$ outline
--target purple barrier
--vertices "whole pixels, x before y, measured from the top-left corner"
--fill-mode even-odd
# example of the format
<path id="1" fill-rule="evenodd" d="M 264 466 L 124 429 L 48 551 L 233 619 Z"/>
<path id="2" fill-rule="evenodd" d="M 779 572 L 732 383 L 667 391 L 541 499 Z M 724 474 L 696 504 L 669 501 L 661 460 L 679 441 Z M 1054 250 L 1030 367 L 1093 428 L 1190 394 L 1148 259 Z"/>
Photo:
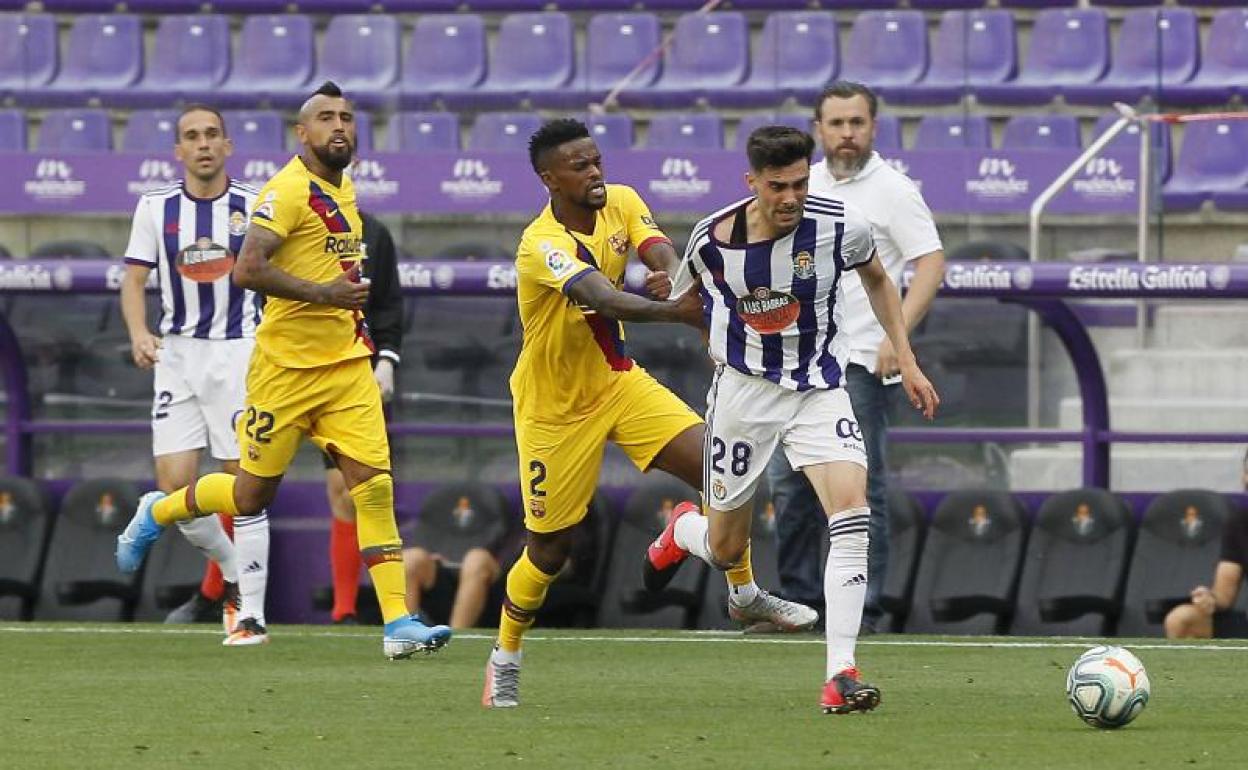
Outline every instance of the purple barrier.
<path id="1" fill-rule="evenodd" d="M 522 152 L 467 152 L 375 153 L 361 160 L 353 172 L 361 207 L 377 213 L 473 214 L 482 213 L 532 215 L 546 203 L 546 194 Z M 18 183 L 0 187 L 0 212 L 19 214 L 131 213 L 137 195 L 177 181 L 179 164 L 163 154 L 103 153 L 0 153 L 0 161 Z M 894 152 L 888 162 L 916 179 L 933 211 L 943 214 L 1025 213 L 1036 196 L 1080 153 L 1074 149 L 1054 150 L 918 150 Z M 748 194 L 743 178 L 746 167 L 743 152 L 732 150 L 677 151 L 635 150 L 611 152 L 606 159 L 608 179 L 636 187 L 656 212 L 707 213 Z M 1057 213 L 1134 214 L 1139 160 L 1132 153 L 1109 152 L 1090 161 L 1076 181 L 1054 201 L 1051 210 Z M 239 154 L 231 158 L 226 167 L 237 178 L 259 187 L 290 159 L 290 153 Z"/>
<path id="2" fill-rule="evenodd" d="M 1064 299 L 1101 297 L 1134 298 L 1227 299 L 1248 297 L 1248 264 L 1147 264 L 1090 265 L 1062 263 L 949 263 L 942 295 L 994 298 L 1023 305 L 1041 316 L 1064 344 L 1078 373 L 1085 425 L 1077 431 L 1009 429 L 897 429 L 894 435 L 901 441 L 940 443 L 971 441 L 1080 441 L 1084 450 L 1084 483 L 1093 486 L 1107 486 L 1109 477 L 1109 445 L 1113 442 L 1246 442 L 1248 434 L 1139 433 L 1110 431 L 1107 394 L 1100 360 L 1084 326 Z M 7 468 L 12 474 L 30 473 L 30 437 L 33 433 L 136 431 L 147 429 L 143 423 L 83 422 L 32 419 L 22 357 L 16 336 L 0 315 L 0 356 L 9 404 L 6 416 Z M 0 293 L 99 293 L 116 291 L 124 268 L 117 262 L 93 260 L 39 260 L 0 263 Z M 513 296 L 516 278 L 511 262 L 404 262 L 399 272 L 405 293 Z M 503 424 L 443 424 L 393 423 L 392 433 L 405 435 L 510 436 L 510 426 Z M 628 273 L 626 284 L 639 289 L 646 268 L 636 264 Z"/>
<path id="3" fill-rule="evenodd" d="M 1248 263 L 1117 263 L 1111 264 L 950 262 L 941 295 L 960 297 L 1223 299 L 1248 297 Z M 118 260 L 18 260 L 0 262 L 0 293 L 104 293 L 118 291 L 125 266 Z M 514 295 L 516 278 L 513 262 L 430 261 L 400 262 L 400 277 L 403 290 L 408 294 Z M 647 269 L 633 263 L 626 276 L 626 286 L 640 290 Z M 903 286 L 909 282 L 909 273 L 903 279 Z"/>

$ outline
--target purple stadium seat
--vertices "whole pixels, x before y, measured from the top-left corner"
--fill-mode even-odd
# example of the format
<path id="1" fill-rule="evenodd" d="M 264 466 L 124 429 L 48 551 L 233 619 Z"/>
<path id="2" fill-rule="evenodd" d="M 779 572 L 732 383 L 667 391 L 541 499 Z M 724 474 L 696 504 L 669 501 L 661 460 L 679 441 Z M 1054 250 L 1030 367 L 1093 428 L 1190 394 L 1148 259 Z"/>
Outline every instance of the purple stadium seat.
<path id="1" fill-rule="evenodd" d="M 455 11 L 462 5 L 461 0 L 381 0 L 377 3 L 383 11 L 393 13 L 415 12 L 430 13 L 445 13 Z"/>
<path id="2" fill-rule="evenodd" d="M 571 86 L 560 92 L 547 92 L 534 94 L 534 103 L 540 107 L 574 109 L 582 108 L 587 103 L 600 101 L 644 60 L 650 56 L 650 61 L 628 84 L 633 89 L 649 88 L 659 74 L 659 57 L 652 55 L 660 44 L 660 27 L 658 18 L 652 13 L 604 13 L 593 16 L 587 26 L 586 43 L 581 59 L 582 63 Z"/>
<path id="3" fill-rule="evenodd" d="M 744 150 L 747 139 L 752 132 L 763 126 L 780 125 L 796 128 L 809 133 L 812 127 L 813 114 L 803 112 L 802 113 L 758 114 L 751 114 L 742 118 L 737 125 L 735 149 Z"/>
<path id="4" fill-rule="evenodd" d="M 813 11 L 809 12 L 781 12 L 770 14 L 764 24 L 749 78 L 739 86 L 711 91 L 708 100 L 715 106 L 748 108 L 778 105 L 792 95 L 800 102 L 808 103 L 816 98 L 822 86 L 835 78 L 838 68 L 838 35 L 835 17 L 831 12 Z"/>
<path id="5" fill-rule="evenodd" d="M 1199 24 L 1195 13 L 1188 8 L 1132 10 L 1126 14 L 1119 32 L 1110 70 L 1104 79 L 1094 84 L 1063 86 L 1062 93 L 1067 102 L 1074 104 L 1110 104 L 1116 101 L 1133 103 L 1150 94 L 1158 95 L 1158 83 L 1160 74 L 1160 94 L 1162 101 L 1170 87 L 1190 80 L 1196 71 L 1199 61 Z"/>
<path id="6" fill-rule="evenodd" d="M 931 66 L 923 82 L 891 90 L 890 99 L 900 103 L 941 104 L 956 104 L 967 93 L 980 86 L 1003 83 L 1015 77 L 1017 66 L 1016 33 L 1013 14 L 1002 10 L 981 10 L 967 11 L 953 10 L 943 14 L 933 43 Z"/>
<path id="7" fill-rule="evenodd" d="M 986 4 L 986 0 L 910 0 L 909 7 L 916 9 L 931 10 L 972 9 L 976 9 L 983 8 Z"/>
<path id="8" fill-rule="evenodd" d="M 292 106 L 306 97 L 313 68 L 313 31 L 309 17 L 294 14 L 249 16 L 244 22 L 235 52 L 233 72 L 215 100 L 227 106 L 247 106 L 269 101 Z"/>
<path id="9" fill-rule="evenodd" d="M 695 114 L 660 114 L 651 119 L 645 147 L 649 149 L 674 150 L 722 149 L 724 144 L 724 135 L 722 121 L 718 114 L 704 113 Z"/>
<path id="10" fill-rule="evenodd" d="M 743 82 L 748 70 L 749 34 L 745 17 L 739 12 L 711 12 L 704 14 L 686 13 L 677 20 L 672 43 L 663 60 L 663 72 L 658 82 L 649 88 L 630 87 L 621 93 L 621 105 L 663 108 L 690 106 L 713 90 L 726 90 Z"/>
<path id="11" fill-rule="evenodd" d="M 1078 5 L 1078 0 L 1001 0 L 1000 4 L 1004 7 L 1048 8 L 1071 7 Z"/>
<path id="12" fill-rule="evenodd" d="M 634 142 L 634 127 L 632 119 L 628 115 L 619 113 L 610 113 L 599 115 L 591 115 L 584 119 L 599 150 L 607 151 L 618 149 L 630 149 Z"/>
<path id="13" fill-rule="evenodd" d="M 61 109 L 49 110 L 45 113 L 40 129 L 36 149 L 44 152 L 64 152 L 107 151 L 112 148 L 110 113 L 105 109 L 88 108 L 84 109 Z"/>
<path id="14" fill-rule="evenodd" d="M 992 136 L 990 124 L 986 115 L 963 115 L 928 115 L 921 118 L 918 125 L 914 145 L 916 150 L 969 148 L 978 149 L 989 149 L 992 145 Z"/>
<path id="15" fill-rule="evenodd" d="M 317 76 L 313 80 L 313 85 L 323 80 L 334 80 L 358 107 L 373 108 L 396 102 L 400 55 L 400 34 L 398 22 L 393 16 L 374 14 L 347 15 L 334 16 L 328 25 L 322 42 Z"/>
<path id="16" fill-rule="evenodd" d="M 1169 125 L 1162 123 L 1149 123 L 1153 143 L 1151 150 L 1154 163 L 1159 164 L 1159 179 L 1164 182 L 1169 179 L 1171 172 L 1171 137 Z M 1138 157 L 1141 128 L 1139 123 L 1131 123 L 1107 145 L 1106 151 L 1129 152 Z M 1089 137 L 1089 145 L 1110 127 L 1118 118 L 1116 112 L 1102 116 L 1097 120 Z"/>
<path id="17" fill-rule="evenodd" d="M 354 119 L 356 127 L 357 141 L 357 152 L 363 153 L 370 152 L 374 149 L 374 134 L 372 117 L 370 113 L 362 109 L 357 108 L 354 113 Z"/>
<path id="18" fill-rule="evenodd" d="M 27 143 L 26 119 L 23 112 L 13 109 L 0 110 L 0 146 L 13 151 L 21 152 L 26 150 Z"/>
<path id="19" fill-rule="evenodd" d="M 1196 209 L 1214 193 L 1239 191 L 1248 186 L 1248 121 L 1230 120 L 1192 122 L 1186 126 L 1172 177 L 1163 187 L 1163 202 L 1167 211 L 1186 211 Z"/>
<path id="20" fill-rule="evenodd" d="M 574 72 L 574 35 L 570 19 L 562 12 L 512 14 L 503 18 L 497 37 L 491 49 L 488 78 L 477 89 L 446 96 L 447 106 L 483 109 L 501 109 L 518 107 L 524 100 L 540 94 L 565 92 Z"/>
<path id="21" fill-rule="evenodd" d="M 455 151 L 460 150 L 458 117 L 453 113 L 445 112 L 398 112 L 391 117 L 388 130 L 389 135 L 388 144 L 390 150 L 407 152 L 436 150 L 443 151 Z"/>
<path id="22" fill-rule="evenodd" d="M 123 132 L 120 150 L 124 152 L 157 152 L 170 153 L 176 141 L 176 126 L 180 111 L 165 109 L 135 110 L 130 115 Z"/>
<path id="23" fill-rule="evenodd" d="M 1183 105 L 1210 105 L 1227 103 L 1236 92 L 1242 97 L 1248 93 L 1248 33 L 1248 8 L 1223 9 L 1215 14 L 1210 25 L 1202 63 L 1195 77 L 1186 83 L 1168 87 L 1163 94 L 1166 102 Z"/>
<path id="24" fill-rule="evenodd" d="M 527 151 L 529 139 L 541 126 L 543 119 L 535 113 L 521 112 L 479 113 L 470 129 L 469 148 L 477 150 Z"/>
<path id="25" fill-rule="evenodd" d="M 115 10 L 118 3 L 114 0 L 45 0 L 42 4 L 47 11 L 58 13 L 62 12 L 81 13 L 106 13 Z"/>
<path id="26" fill-rule="evenodd" d="M 921 11 L 902 10 L 898 11 L 865 11 L 856 17 L 847 42 L 840 78 L 868 84 L 881 95 L 890 96 L 898 86 L 908 86 L 920 80 L 928 66 L 928 45 L 925 19 Z"/>
<path id="27" fill-rule="evenodd" d="M 107 98 L 133 86 L 142 72 L 143 53 L 142 32 L 138 17 L 127 14 L 84 15 L 75 18 L 66 40 L 64 64 L 59 75 L 49 88 L 30 93 L 30 103 L 51 104 L 77 104 L 92 98 Z"/>
<path id="28" fill-rule="evenodd" d="M 1177 0 L 1177 5 L 1202 7 L 1217 6 L 1231 6 L 1236 7 L 1242 5 L 1242 0 Z"/>
<path id="29" fill-rule="evenodd" d="M 148 64 L 145 77 L 138 86 L 115 94 L 109 101 L 124 106 L 157 107 L 181 100 L 194 101 L 210 100 L 229 72 L 230 37 L 227 17 L 216 15 L 171 15 L 162 18 L 156 32 L 152 59 Z"/>
<path id="30" fill-rule="evenodd" d="M 877 117 L 876 126 L 876 135 L 873 148 L 880 151 L 885 152 L 903 149 L 901 126 L 898 118 L 893 115 L 883 115 Z"/>
<path id="31" fill-rule="evenodd" d="M 1075 116 L 1067 114 L 1019 115 L 1009 119 L 1003 129 L 1001 149 L 1041 149 L 1080 148 L 1082 145 L 1078 120 Z"/>
<path id="32" fill-rule="evenodd" d="M 1212 197 L 1213 205 L 1218 209 L 1224 211 L 1248 211 L 1248 186 L 1243 189 L 1219 192 L 1215 192 Z"/>
<path id="33" fill-rule="evenodd" d="M 409 49 L 403 63 L 400 103 L 405 109 L 427 107 L 445 96 L 474 90 L 484 78 L 486 71 L 486 37 L 482 18 L 474 15 L 424 15 L 417 18 Z"/>
<path id="34" fill-rule="evenodd" d="M 286 128 L 282 116 L 275 112 L 259 110 L 255 111 L 234 111 L 224 113 L 226 129 L 235 149 L 241 151 L 260 152 L 281 151 L 285 148 Z"/>
<path id="35" fill-rule="evenodd" d="M 234 15 L 239 15 L 261 13 L 281 13 L 287 11 L 291 4 L 288 0 L 212 0 L 211 5 L 216 12 Z"/>
<path id="36" fill-rule="evenodd" d="M 1050 101 L 1061 87 L 1093 83 L 1102 78 L 1109 64 L 1108 22 L 1105 12 L 1098 8 L 1074 9 L 1058 9 L 1051 8 L 1039 12 L 1033 25 L 1028 55 L 1017 80 L 997 85 L 985 85 L 975 89 L 976 98 L 981 102 L 995 104 L 1044 104 Z"/>
<path id="37" fill-rule="evenodd" d="M 0 99 L 15 93 L 20 100 L 28 90 L 44 88 L 51 81 L 56 71 L 58 60 L 56 23 L 53 17 L 47 14 L 0 14 L 0 40 L 7 41 L 0 48 Z"/>

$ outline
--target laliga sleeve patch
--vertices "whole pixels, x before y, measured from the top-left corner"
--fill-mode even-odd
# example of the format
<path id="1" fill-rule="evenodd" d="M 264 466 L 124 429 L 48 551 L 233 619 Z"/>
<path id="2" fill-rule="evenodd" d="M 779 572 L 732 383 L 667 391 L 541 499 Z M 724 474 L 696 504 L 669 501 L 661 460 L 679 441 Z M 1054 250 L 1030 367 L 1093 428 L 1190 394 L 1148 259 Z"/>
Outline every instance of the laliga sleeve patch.
<path id="1" fill-rule="evenodd" d="M 275 191 L 271 191 L 266 194 L 264 199 L 256 206 L 252 213 L 253 218 L 258 217 L 272 221 L 274 220 L 274 203 L 276 196 Z"/>
<path id="2" fill-rule="evenodd" d="M 759 287 L 738 301 L 736 311 L 745 323 L 760 334 L 772 334 L 781 332 L 795 322 L 800 312 L 800 303 L 793 295 L 765 287 Z"/>
<path id="3" fill-rule="evenodd" d="M 571 274 L 575 269 L 575 263 L 565 251 L 558 249 L 551 249 L 545 253 L 545 263 L 548 268 L 556 279 L 561 279 Z"/>

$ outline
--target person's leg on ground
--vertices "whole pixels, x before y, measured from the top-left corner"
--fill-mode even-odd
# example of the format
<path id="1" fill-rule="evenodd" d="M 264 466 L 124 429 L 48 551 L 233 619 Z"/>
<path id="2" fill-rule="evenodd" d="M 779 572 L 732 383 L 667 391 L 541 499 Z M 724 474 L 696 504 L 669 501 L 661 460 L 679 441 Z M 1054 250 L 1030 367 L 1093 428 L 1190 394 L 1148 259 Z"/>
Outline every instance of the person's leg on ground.
<path id="1" fill-rule="evenodd" d="M 330 535 L 330 560 L 333 590 L 332 622 L 339 623 L 356 615 L 359 584 L 359 575 L 362 564 L 358 544 L 355 508 L 342 474 L 332 465 L 326 471 L 326 492 L 332 516 Z"/>
<path id="2" fill-rule="evenodd" d="M 808 477 L 828 515 L 830 546 L 824 576 L 826 615 L 826 673 L 821 705 L 826 713 L 845 713 L 851 711 L 872 709 L 879 703 L 879 689 L 860 681 L 855 655 L 868 577 L 869 510 L 865 500 L 866 468 L 854 462 L 840 461 L 805 466 L 801 469 Z"/>
<path id="3" fill-rule="evenodd" d="M 1164 626 L 1166 637 L 1170 639 L 1208 639 L 1213 637 L 1214 627 L 1214 616 L 1201 612 L 1194 604 L 1182 604 L 1173 608 L 1166 616 L 1164 620 Z"/>
<path id="4" fill-rule="evenodd" d="M 868 554 L 869 578 L 863 616 L 863 629 L 868 632 L 874 632 L 883 612 L 879 602 L 887 576 L 890 548 L 890 522 L 887 501 L 887 430 L 891 421 L 892 403 L 898 385 L 887 386 L 868 369 L 852 363 L 846 370 L 846 386 L 865 446 L 868 460 L 867 501 L 870 511 L 870 538 Z"/>
<path id="5" fill-rule="evenodd" d="M 702 493 L 703 471 L 703 459 L 705 440 L 705 424 L 698 424 L 685 429 L 664 445 L 649 466 L 670 473 L 688 484 L 696 490 Z M 725 574 L 731 597 L 742 606 L 748 605 L 757 596 L 759 589 L 754 579 L 748 544 L 745 553 Z M 668 581 L 674 576 L 675 568 L 666 575 Z M 649 582 L 657 586 L 659 582 L 652 578 Z M 645 564 L 654 567 L 648 557 Z"/>
<path id="6" fill-rule="evenodd" d="M 481 616 L 492 585 L 500 576 L 501 566 L 491 553 L 483 548 L 472 548 L 464 555 L 460 569 L 459 581 L 450 620 L 453 629 L 476 627 Z"/>
<path id="7" fill-rule="evenodd" d="M 238 556 L 239 572 L 238 591 L 239 595 L 238 622 L 224 642 L 225 646 L 248 646 L 267 643 L 268 637 L 265 608 L 270 546 L 270 531 L 266 507 L 258 513 L 253 515 L 240 515 L 232 520 L 235 548 Z M 239 469 L 236 462 L 223 462 L 223 470 L 237 474 Z"/>
<path id="8" fill-rule="evenodd" d="M 438 570 L 438 560 L 428 551 L 419 547 L 404 548 L 402 553 L 405 572 L 406 592 L 406 606 L 409 614 L 422 614 L 422 598 L 434 585 Z"/>
<path id="9" fill-rule="evenodd" d="M 826 526 L 826 517 L 820 507 L 814 491 L 805 475 L 792 469 L 783 452 L 774 452 L 766 470 L 774 506 L 777 565 L 780 581 L 780 591 L 784 598 L 810 606 L 822 612 L 824 602 L 822 573 L 823 559 L 821 546 Z"/>
<path id="10" fill-rule="evenodd" d="M 224 605 L 225 583 L 236 584 L 238 579 L 238 569 L 235 549 L 219 518 L 213 515 L 178 523 L 184 537 L 208 559 L 199 592 L 166 616 L 166 622 L 183 623 L 211 620 L 220 615 L 227 634 L 233 626 L 235 605 Z M 163 492 L 171 492 L 194 481 L 199 465 L 201 450 L 194 449 L 155 456 L 156 487 Z"/>

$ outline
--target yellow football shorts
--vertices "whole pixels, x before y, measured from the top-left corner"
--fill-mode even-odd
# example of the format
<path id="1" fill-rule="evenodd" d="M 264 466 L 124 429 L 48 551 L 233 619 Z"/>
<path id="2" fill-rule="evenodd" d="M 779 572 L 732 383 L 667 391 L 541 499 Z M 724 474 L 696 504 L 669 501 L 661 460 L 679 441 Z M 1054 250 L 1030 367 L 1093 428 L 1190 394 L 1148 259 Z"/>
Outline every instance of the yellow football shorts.
<path id="1" fill-rule="evenodd" d="M 702 424 L 702 419 L 682 401 L 641 368 L 635 366 L 611 385 L 614 392 L 603 398 L 603 410 L 578 421 L 555 423 L 527 421 L 517 416 L 516 433 L 526 528 L 536 532 L 554 532 L 574 526 L 584 518 L 597 485 L 605 446 L 608 439 L 617 444 L 641 471 L 648 470 L 655 457 L 676 437 L 690 427 Z"/>
<path id="2" fill-rule="evenodd" d="M 373 376 L 369 359 L 363 357 L 316 368 L 291 368 L 276 366 L 257 346 L 251 359 L 246 382 L 247 400 L 236 427 L 240 448 L 240 466 L 247 472 L 260 477 L 276 477 L 284 474 L 295 454 L 303 436 L 307 435 L 322 451 L 339 453 L 369 467 L 390 470 L 390 453 L 379 389 Z"/>

